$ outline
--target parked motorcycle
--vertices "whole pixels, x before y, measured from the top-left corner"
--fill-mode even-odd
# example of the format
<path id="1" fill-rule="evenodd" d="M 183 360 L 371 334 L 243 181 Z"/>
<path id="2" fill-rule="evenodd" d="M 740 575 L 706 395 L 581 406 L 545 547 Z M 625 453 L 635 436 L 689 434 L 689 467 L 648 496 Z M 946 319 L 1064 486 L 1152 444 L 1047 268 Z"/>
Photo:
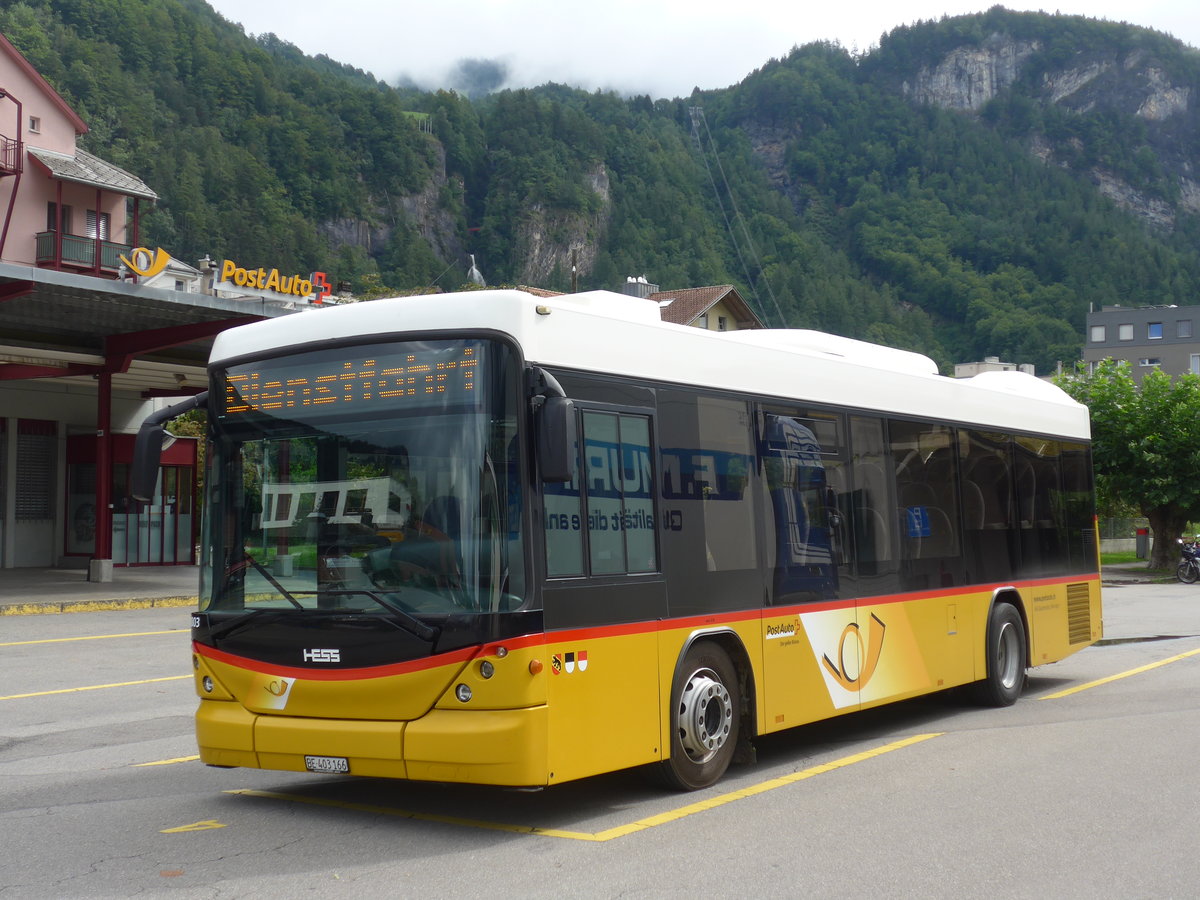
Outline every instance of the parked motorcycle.
<path id="1" fill-rule="evenodd" d="M 1179 542 L 1181 549 L 1182 559 L 1178 565 L 1176 572 L 1178 580 L 1184 583 L 1191 584 L 1200 580 L 1200 542 L 1194 541 L 1185 541 L 1180 537 Z"/>

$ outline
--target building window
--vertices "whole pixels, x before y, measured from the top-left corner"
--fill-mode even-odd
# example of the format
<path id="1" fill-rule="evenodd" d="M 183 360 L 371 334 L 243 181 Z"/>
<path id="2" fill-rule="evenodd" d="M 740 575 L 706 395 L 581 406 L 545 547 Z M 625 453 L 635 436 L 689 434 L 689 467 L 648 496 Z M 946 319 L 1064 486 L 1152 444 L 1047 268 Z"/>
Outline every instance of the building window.
<path id="1" fill-rule="evenodd" d="M 41 122 L 40 117 L 34 116 L 29 116 L 29 131 L 35 134 L 40 133 L 40 126 Z"/>
<path id="2" fill-rule="evenodd" d="M 47 218 L 47 231 L 58 231 L 57 204 L 53 202 L 48 203 Z M 72 209 L 69 205 L 63 205 L 61 218 L 62 232 L 65 234 L 73 234 L 71 225 Z"/>
<path id="3" fill-rule="evenodd" d="M 1161 360 L 1158 358 L 1140 358 L 1137 364 L 1141 367 L 1157 367 L 1161 365 Z"/>
<path id="4" fill-rule="evenodd" d="M 1192 320 L 1180 320 L 1176 322 L 1176 338 L 1191 338 L 1193 333 L 1192 328 Z"/>
<path id="5" fill-rule="evenodd" d="M 110 232 L 110 213 L 100 213 L 98 221 L 96 211 L 92 210 L 88 210 L 86 214 L 86 236 L 90 238 L 94 238 L 98 237 L 102 240 L 108 240 Z M 97 234 L 97 220 L 99 224 L 99 231 Z"/>
<path id="6" fill-rule="evenodd" d="M 1120 324 L 1118 327 L 1118 337 L 1120 341 L 1133 341 L 1133 326 L 1130 322 L 1129 324 Z"/>
<path id="7" fill-rule="evenodd" d="M 727 317 L 723 316 L 718 316 L 718 331 L 726 331 L 728 322 Z"/>
<path id="8" fill-rule="evenodd" d="M 1106 326 L 1102 325 L 1093 325 L 1090 329 L 1090 339 L 1092 343 L 1103 343 L 1106 339 Z"/>
<path id="9" fill-rule="evenodd" d="M 57 424 L 51 421 L 19 419 L 18 424 L 18 437 L 16 449 L 17 461 L 15 485 L 15 521 L 41 521 L 53 519 L 54 482 L 56 467 Z"/>
<path id="10" fill-rule="evenodd" d="M 1161 322 L 1156 322 L 1147 324 L 1147 340 L 1161 340 L 1163 336 L 1163 326 Z"/>
<path id="11" fill-rule="evenodd" d="M 1200 374 L 1200 354 L 1190 354 L 1190 366 L 1189 371 L 1194 374 Z"/>
<path id="12" fill-rule="evenodd" d="M 695 324 L 699 327 L 704 329 L 708 329 L 708 316 L 709 315 L 705 314 L 698 317 Z"/>

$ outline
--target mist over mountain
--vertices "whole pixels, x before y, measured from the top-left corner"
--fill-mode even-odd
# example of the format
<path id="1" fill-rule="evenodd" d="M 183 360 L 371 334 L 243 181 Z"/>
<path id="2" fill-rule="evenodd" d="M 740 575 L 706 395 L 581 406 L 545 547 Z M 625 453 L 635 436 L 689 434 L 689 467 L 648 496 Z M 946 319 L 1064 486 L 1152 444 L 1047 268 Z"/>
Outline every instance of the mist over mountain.
<path id="1" fill-rule="evenodd" d="M 321 269 L 371 295 L 462 286 L 471 253 L 490 284 L 525 284 L 569 290 L 574 259 L 581 289 L 618 287 L 628 275 L 642 275 L 666 289 L 734 282 L 767 323 L 825 330 L 925 352 L 943 364 L 992 356 L 1048 368 L 1078 358 L 1088 305 L 1195 304 L 1200 280 L 1200 53 L 1156 31 L 1076 17 L 1002 10 L 896 29 L 866 56 L 815 43 L 768 62 L 733 87 L 665 101 L 557 86 L 506 91 L 503 60 L 462 60 L 455 92 L 392 87 L 327 57 L 309 57 L 271 34 L 251 39 L 198 0 L 23 0 L 0 9 L 0 29 L 91 126 L 80 145 L 142 176 L 163 199 L 143 221 L 143 240 L 192 262 L 207 254 L 306 271 Z"/>

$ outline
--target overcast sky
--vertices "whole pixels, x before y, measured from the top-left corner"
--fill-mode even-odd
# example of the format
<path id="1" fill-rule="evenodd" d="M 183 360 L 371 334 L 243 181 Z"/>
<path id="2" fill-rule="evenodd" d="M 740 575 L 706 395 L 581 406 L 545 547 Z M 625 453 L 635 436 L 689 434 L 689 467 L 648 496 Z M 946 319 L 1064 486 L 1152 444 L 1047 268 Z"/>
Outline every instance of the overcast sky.
<path id="1" fill-rule="evenodd" d="M 508 87 L 532 86 L 549 81 L 663 97 L 687 96 L 693 87 L 720 88 L 737 82 L 773 57 L 782 57 L 794 46 L 820 40 L 835 41 L 851 51 L 866 52 L 888 31 L 899 25 L 984 10 L 992 3 L 951 0 L 610 0 L 587 4 L 561 0 L 335 0 L 207 0 L 221 14 L 254 35 L 272 32 L 310 55 L 322 54 L 364 70 L 391 84 L 406 78 L 425 88 L 448 86 L 461 60 L 495 60 L 506 66 Z M 1049 10 L 1144 25 L 1171 34 L 1194 47 L 1200 47 L 1200 17 L 1194 0 L 1070 0 Z M 1009 9 L 1039 9 L 1013 1 Z"/>

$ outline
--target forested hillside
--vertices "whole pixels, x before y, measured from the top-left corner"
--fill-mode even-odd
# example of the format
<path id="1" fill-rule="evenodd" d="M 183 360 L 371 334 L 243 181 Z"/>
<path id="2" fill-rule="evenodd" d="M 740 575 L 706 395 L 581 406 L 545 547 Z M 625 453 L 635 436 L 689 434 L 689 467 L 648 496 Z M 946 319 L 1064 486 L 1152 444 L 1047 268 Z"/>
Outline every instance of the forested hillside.
<path id="1" fill-rule="evenodd" d="M 821 329 L 926 352 L 943 364 L 991 355 L 1047 368 L 1077 358 L 1088 304 L 1192 304 L 1200 287 L 1200 53 L 1153 31 L 1074 17 L 990 11 L 896 30 L 865 56 L 817 43 L 768 62 L 733 88 L 677 99 L 626 98 L 554 85 L 478 98 L 394 88 L 326 57 L 311 58 L 272 36 L 251 39 L 199 0 L 23 0 L 0 9 L 0 28 L 90 124 L 82 146 L 141 175 L 163 198 L 144 223 L 145 239 L 186 260 L 222 255 L 304 271 L 319 268 L 369 294 L 459 287 L 471 252 L 490 282 L 568 289 L 573 255 L 581 288 L 617 288 L 627 275 L 642 275 L 666 288 L 735 282 L 768 323 Z"/>

